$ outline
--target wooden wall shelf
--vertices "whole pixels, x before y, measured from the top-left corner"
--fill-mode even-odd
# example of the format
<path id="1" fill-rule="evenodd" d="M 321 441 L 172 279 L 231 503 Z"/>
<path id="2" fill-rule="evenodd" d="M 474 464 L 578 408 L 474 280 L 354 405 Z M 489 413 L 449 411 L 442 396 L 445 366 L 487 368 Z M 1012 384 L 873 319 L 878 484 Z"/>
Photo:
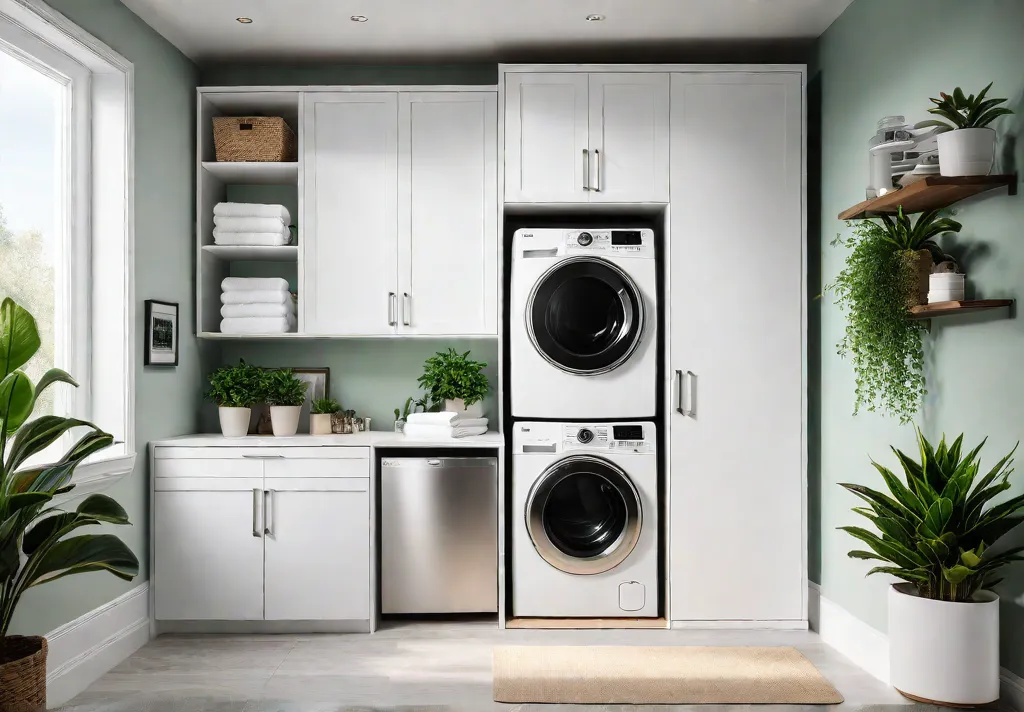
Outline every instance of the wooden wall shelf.
<path id="1" fill-rule="evenodd" d="M 976 312 L 1012 306 L 1014 300 L 1005 299 L 1003 300 L 984 300 L 939 302 L 912 307 L 910 311 L 911 319 L 929 319 L 935 317 Z"/>
<path id="2" fill-rule="evenodd" d="M 1017 179 L 1016 175 L 990 175 L 988 176 L 955 177 L 931 176 L 878 198 L 865 201 L 838 214 L 840 220 L 854 220 L 870 218 L 882 214 L 895 214 L 901 205 L 905 213 L 917 213 L 947 207 L 961 200 L 983 192 L 1006 186 L 1012 196 L 1016 193 Z"/>

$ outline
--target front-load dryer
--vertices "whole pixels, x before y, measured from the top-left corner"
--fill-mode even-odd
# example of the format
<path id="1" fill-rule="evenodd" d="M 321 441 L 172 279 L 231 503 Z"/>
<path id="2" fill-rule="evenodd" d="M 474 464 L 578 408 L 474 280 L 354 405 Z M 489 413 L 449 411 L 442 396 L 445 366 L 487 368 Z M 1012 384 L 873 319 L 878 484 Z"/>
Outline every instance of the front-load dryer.
<path id="1" fill-rule="evenodd" d="M 657 467 L 656 432 L 653 423 L 594 423 L 518 422 L 513 429 L 512 613 L 517 617 L 630 617 L 655 617 L 659 616 Z"/>
<path id="2" fill-rule="evenodd" d="M 511 412 L 515 418 L 609 419 L 654 418 L 656 411 L 657 373 L 657 277 L 653 231 L 617 229 L 521 229 L 514 232 L 511 283 L 510 342 L 510 384 Z"/>

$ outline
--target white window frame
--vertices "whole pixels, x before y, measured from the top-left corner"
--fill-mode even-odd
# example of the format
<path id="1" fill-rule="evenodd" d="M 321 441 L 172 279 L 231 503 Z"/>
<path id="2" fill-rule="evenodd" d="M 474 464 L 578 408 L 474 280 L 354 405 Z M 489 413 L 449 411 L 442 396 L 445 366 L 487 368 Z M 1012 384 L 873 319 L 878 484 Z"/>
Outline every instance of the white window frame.
<path id="1" fill-rule="evenodd" d="M 132 471 L 136 458 L 134 398 L 135 389 L 134 208 L 133 64 L 39 0 L 0 0 L 0 42 L 28 63 L 71 87 L 64 155 L 65 166 L 61 197 L 70 199 L 71 208 L 66 211 L 57 279 L 60 290 L 55 296 L 56 317 L 68 325 L 68 344 L 58 344 L 60 360 L 80 383 L 79 389 L 61 388 L 69 414 L 91 420 L 115 435 L 118 443 L 84 462 L 75 472 L 75 498 L 106 487 Z M 68 273 L 58 272 L 69 264 Z"/>

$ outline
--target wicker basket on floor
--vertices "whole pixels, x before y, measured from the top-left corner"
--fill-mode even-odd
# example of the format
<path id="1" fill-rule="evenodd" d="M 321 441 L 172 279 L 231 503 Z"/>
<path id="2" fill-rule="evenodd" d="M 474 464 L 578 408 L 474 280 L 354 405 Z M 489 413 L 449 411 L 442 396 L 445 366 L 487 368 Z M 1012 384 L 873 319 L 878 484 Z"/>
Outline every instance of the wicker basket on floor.
<path id="1" fill-rule="evenodd" d="M 0 712 L 43 712 L 46 708 L 46 673 L 47 643 L 46 638 L 35 636 L 7 636 L 0 639 Z"/>
<path id="2" fill-rule="evenodd" d="M 289 162 L 297 160 L 297 143 L 295 135 L 282 117 L 215 117 L 213 121 L 216 158 L 217 162 Z"/>

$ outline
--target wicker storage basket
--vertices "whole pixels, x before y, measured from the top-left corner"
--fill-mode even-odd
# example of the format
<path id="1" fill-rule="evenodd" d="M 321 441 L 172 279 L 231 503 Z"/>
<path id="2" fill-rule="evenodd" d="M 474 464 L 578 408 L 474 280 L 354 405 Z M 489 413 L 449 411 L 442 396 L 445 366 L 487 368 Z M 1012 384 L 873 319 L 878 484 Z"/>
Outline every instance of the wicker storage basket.
<path id="1" fill-rule="evenodd" d="M 220 162 L 289 162 L 297 160 L 297 144 L 295 135 L 282 117 L 216 117 L 213 119 L 216 160 Z"/>
<path id="2" fill-rule="evenodd" d="M 43 712 L 46 708 L 46 670 L 47 642 L 45 638 L 34 636 L 9 636 L 0 639 L 0 712 Z"/>

